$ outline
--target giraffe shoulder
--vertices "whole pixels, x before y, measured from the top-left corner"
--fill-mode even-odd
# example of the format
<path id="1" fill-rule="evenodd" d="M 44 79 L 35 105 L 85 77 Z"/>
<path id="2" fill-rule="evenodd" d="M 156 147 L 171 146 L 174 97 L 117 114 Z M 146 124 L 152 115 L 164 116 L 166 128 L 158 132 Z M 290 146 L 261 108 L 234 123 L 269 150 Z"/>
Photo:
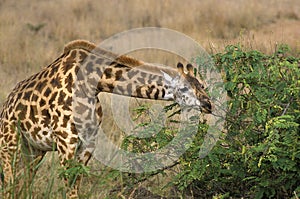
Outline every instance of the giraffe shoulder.
<path id="1" fill-rule="evenodd" d="M 145 63 L 141 61 L 126 55 L 118 55 L 114 53 L 101 48 L 95 45 L 95 44 L 85 40 L 76 40 L 69 42 L 64 48 L 64 53 L 66 53 L 72 50 L 77 49 L 82 49 L 86 50 L 95 54 L 117 62 L 117 63 L 131 67 L 134 67 L 139 66 L 144 64 Z"/>
<path id="2" fill-rule="evenodd" d="M 74 40 L 65 45 L 64 49 L 64 53 L 67 53 L 72 50 L 82 49 L 89 52 L 99 56 L 105 57 L 105 58 L 113 60 L 117 59 L 118 55 L 112 52 L 106 50 L 99 47 L 95 44 L 86 40 Z"/>

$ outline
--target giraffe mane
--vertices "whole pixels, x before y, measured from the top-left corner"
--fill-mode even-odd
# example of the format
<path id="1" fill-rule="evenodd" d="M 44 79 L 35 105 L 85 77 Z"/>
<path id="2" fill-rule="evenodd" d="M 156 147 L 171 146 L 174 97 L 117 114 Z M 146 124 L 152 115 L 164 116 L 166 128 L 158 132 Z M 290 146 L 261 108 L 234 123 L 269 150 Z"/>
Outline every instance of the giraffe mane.
<path id="1" fill-rule="evenodd" d="M 145 63 L 129 56 L 125 55 L 120 55 L 122 56 L 117 57 L 116 62 L 121 64 L 125 64 L 123 65 L 134 67 L 139 66 L 144 64 Z"/>
<path id="2" fill-rule="evenodd" d="M 134 67 L 139 66 L 144 64 L 145 63 L 141 61 L 126 55 L 118 55 L 114 53 L 101 48 L 95 45 L 95 44 L 85 40 L 74 40 L 76 41 L 72 41 L 65 46 L 64 49 L 64 53 L 66 53 L 74 49 L 83 49 L 97 55 L 99 55 L 106 58 L 112 60 L 110 61 L 116 62 L 120 64 L 125 65 L 128 67 Z"/>
<path id="3" fill-rule="evenodd" d="M 76 40 L 72 41 L 65 45 L 64 49 L 64 53 L 66 53 L 74 49 L 84 49 L 89 51 L 93 51 L 93 50 L 98 47 L 94 44 L 88 41 L 84 40 Z"/>

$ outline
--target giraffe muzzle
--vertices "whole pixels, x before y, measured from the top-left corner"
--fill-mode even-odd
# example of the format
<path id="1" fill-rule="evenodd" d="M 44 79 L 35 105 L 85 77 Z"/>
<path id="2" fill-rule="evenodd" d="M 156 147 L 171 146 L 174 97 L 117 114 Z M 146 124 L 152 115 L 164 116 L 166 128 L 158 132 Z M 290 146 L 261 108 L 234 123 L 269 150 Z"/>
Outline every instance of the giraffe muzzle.
<path id="1" fill-rule="evenodd" d="M 210 100 L 204 100 L 206 101 L 201 101 L 201 107 L 200 107 L 202 112 L 207 114 L 211 114 L 213 109 L 212 105 Z"/>

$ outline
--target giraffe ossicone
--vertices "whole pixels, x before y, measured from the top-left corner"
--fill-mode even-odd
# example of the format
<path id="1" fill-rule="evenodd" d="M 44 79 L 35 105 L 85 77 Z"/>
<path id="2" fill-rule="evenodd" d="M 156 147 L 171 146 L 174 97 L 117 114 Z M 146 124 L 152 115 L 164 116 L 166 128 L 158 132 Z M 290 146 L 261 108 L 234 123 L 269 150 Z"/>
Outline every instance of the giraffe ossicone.
<path id="1" fill-rule="evenodd" d="M 75 159 L 83 164 L 87 164 L 93 153 L 98 129 L 103 117 L 101 104 L 97 96 L 100 92 L 106 92 L 133 97 L 161 100 L 173 100 L 181 105 L 194 107 L 206 113 L 211 113 L 212 107 L 210 99 L 200 82 L 193 75 L 192 66 L 188 64 L 186 68 L 188 72 L 186 74 L 181 63 L 177 64 L 177 70 L 169 67 L 163 67 L 143 62 L 127 56 L 121 56 L 97 47 L 95 44 L 80 39 L 67 44 L 62 54 L 51 64 L 35 74 L 17 84 L 4 103 L 0 112 L 0 163 L 4 177 L 2 185 L 7 188 L 14 181 L 15 171 L 12 167 L 13 159 L 21 160 L 22 149 L 27 148 L 28 158 L 22 158 L 31 165 L 31 179 L 35 173 L 34 169 L 47 151 L 58 150 L 61 166 L 66 166 L 69 160 Z M 70 187 L 69 196 L 76 198 L 80 180 L 79 176 L 74 186 Z M 19 147 L 21 142 L 23 146 Z"/>

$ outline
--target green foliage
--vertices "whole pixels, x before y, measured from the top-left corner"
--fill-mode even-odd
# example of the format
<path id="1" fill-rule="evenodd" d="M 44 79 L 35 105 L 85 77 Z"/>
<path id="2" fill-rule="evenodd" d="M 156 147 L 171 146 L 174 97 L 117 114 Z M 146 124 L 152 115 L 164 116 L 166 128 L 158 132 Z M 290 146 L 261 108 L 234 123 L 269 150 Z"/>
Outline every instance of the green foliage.
<path id="1" fill-rule="evenodd" d="M 90 171 L 89 167 L 85 166 L 85 165 L 74 160 L 69 160 L 66 165 L 65 167 L 59 169 L 59 177 L 62 179 L 68 179 L 69 181 L 69 186 L 71 187 L 75 184 L 76 180 L 80 175 L 84 175 L 88 176 L 90 172 L 89 169 Z"/>
<path id="2" fill-rule="evenodd" d="M 181 191 L 192 192 L 195 197 L 223 197 L 288 198 L 300 194 L 300 147 L 299 143 L 300 123 L 300 75 L 299 58 L 288 56 L 288 47 L 283 45 L 272 55 L 268 56 L 257 51 L 244 52 L 239 46 L 227 46 L 225 53 L 214 55 L 214 59 L 218 68 L 224 72 L 225 86 L 230 98 L 228 102 L 229 109 L 226 120 L 226 130 L 224 134 L 224 139 L 220 140 L 208 156 L 202 159 L 197 158 L 197 144 L 191 147 L 188 152 L 182 158 L 180 163 L 182 170 L 173 181 Z M 195 143 L 201 144 L 201 139 L 195 139 Z"/>
<path id="3" fill-rule="evenodd" d="M 227 46 L 224 53 L 214 55 L 213 59 L 218 69 L 223 72 L 225 87 L 229 97 L 226 118 L 226 125 L 220 139 L 210 153 L 204 158 L 199 158 L 199 150 L 209 127 L 205 124 L 199 124 L 198 132 L 194 138 L 193 143 L 178 161 L 180 170 L 171 183 L 165 186 L 175 185 L 182 195 L 191 195 L 195 198 L 287 198 L 295 197 L 299 199 L 300 191 L 300 147 L 299 143 L 300 123 L 300 59 L 289 56 L 289 46 L 281 45 L 273 55 L 266 55 L 257 51 L 244 52 L 239 46 Z M 146 138 L 126 137 L 122 148 L 139 153 L 154 151 L 164 146 L 176 136 L 176 129 L 162 128 L 156 135 Z M 171 111 L 170 116 L 176 115 L 179 111 L 173 111 L 171 106 L 165 108 L 166 111 Z M 139 179 L 145 179 L 156 173 L 141 174 Z M 139 115 L 148 110 L 145 106 L 136 110 Z"/>

